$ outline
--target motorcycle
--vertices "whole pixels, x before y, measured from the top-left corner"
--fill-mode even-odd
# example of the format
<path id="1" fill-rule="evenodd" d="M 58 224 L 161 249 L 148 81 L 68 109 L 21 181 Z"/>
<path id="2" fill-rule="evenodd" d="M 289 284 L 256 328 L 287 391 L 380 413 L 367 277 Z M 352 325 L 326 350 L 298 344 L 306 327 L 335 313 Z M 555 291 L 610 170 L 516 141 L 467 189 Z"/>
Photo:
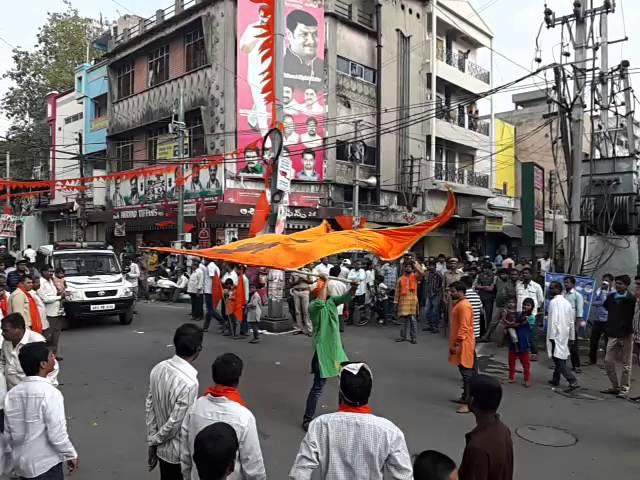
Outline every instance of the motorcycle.
<path id="1" fill-rule="evenodd" d="M 161 277 L 157 277 L 155 284 L 158 294 L 158 300 L 169 301 L 175 303 L 178 299 L 181 293 L 185 291 L 188 279 L 184 273 L 175 281 L 171 278 Z"/>

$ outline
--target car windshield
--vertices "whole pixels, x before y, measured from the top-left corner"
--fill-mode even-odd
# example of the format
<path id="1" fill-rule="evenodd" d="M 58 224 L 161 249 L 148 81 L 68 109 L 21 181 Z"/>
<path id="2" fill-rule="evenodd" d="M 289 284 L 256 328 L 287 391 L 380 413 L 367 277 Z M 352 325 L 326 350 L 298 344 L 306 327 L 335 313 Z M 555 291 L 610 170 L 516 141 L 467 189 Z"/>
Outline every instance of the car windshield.
<path id="1" fill-rule="evenodd" d="M 93 253 L 79 254 L 58 254 L 54 255 L 54 268 L 63 268 L 66 276 L 94 275 L 107 274 L 117 274 L 121 273 L 120 267 L 114 254 L 97 254 Z"/>

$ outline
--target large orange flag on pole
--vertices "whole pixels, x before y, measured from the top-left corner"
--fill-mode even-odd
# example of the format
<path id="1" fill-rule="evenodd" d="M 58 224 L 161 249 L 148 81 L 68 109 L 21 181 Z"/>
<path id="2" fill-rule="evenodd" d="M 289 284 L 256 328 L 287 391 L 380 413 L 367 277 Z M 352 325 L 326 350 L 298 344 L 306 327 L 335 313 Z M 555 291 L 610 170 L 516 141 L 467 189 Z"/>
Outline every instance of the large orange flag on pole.
<path id="1" fill-rule="evenodd" d="M 332 231 L 326 222 L 317 227 L 290 235 L 268 234 L 253 238 L 242 240 L 223 246 L 200 250 L 185 250 L 166 248 L 151 249 L 168 253 L 197 256 L 211 260 L 221 260 L 226 262 L 286 270 L 300 268 L 321 258 L 349 251 L 365 251 L 375 254 L 383 260 L 392 261 L 400 257 L 425 235 L 448 222 L 455 212 L 456 208 L 455 196 L 449 191 L 447 204 L 442 212 L 437 216 L 424 222 L 409 226 L 376 230 L 366 229 L 343 231 Z"/>

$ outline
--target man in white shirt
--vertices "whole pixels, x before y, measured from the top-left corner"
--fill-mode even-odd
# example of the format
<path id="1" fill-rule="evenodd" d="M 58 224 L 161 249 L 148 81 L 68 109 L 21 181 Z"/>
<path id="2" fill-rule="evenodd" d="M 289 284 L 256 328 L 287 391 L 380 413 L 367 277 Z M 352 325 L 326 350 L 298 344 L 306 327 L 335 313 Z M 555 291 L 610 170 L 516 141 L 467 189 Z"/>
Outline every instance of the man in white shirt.
<path id="1" fill-rule="evenodd" d="M 327 285 L 327 296 L 336 298 L 345 295 L 351 288 L 348 283 L 338 280 L 329 279 Z M 344 303 L 336 306 L 339 320 L 339 328 L 340 332 L 344 332 L 344 320 L 343 316 L 344 312 Z M 340 278 L 340 266 L 333 266 L 329 272 L 329 276 Z"/>
<path id="2" fill-rule="evenodd" d="M 217 422 L 224 422 L 233 427 L 239 440 L 239 452 L 233 472 L 227 477 L 232 480 L 267 480 L 255 418 L 249 409 L 244 406 L 245 403 L 237 389 L 243 369 L 243 362 L 239 357 L 231 353 L 227 353 L 218 357 L 212 365 L 212 373 L 214 386 L 208 388 L 204 396 L 198 398 L 187 414 L 182 426 L 181 448 L 180 452 L 182 469 L 184 480 L 210 480 L 200 478 L 193 464 L 194 444 L 196 436 L 206 427 Z"/>
<path id="3" fill-rule="evenodd" d="M 46 311 L 46 317 L 49 324 L 49 329 L 45 332 L 47 335 L 47 342 L 59 362 L 63 359 L 58 355 L 59 349 L 59 340 L 64 322 L 64 309 L 62 305 L 62 300 L 64 297 L 64 292 L 60 296 L 53 280 L 53 269 L 48 266 L 44 266 L 41 272 L 42 276 L 37 293 L 44 303 Z"/>
<path id="4" fill-rule="evenodd" d="M 49 480 L 64 480 L 63 462 L 67 464 L 70 474 L 78 468 L 78 456 L 69 438 L 67 431 L 63 395 L 48 380 L 56 365 L 53 353 L 49 351 L 44 342 L 37 342 L 24 346 L 19 355 L 19 360 L 26 377 L 23 382 L 8 393 L 4 402 L 5 430 L 9 440 L 15 473 L 21 478 Z"/>
<path id="5" fill-rule="evenodd" d="M 549 302 L 548 313 L 547 338 L 547 349 L 549 357 L 553 359 L 555 367 L 552 379 L 548 382 L 555 387 L 559 386 L 560 378 L 561 374 L 569 382 L 569 392 L 580 387 L 574 374 L 567 368 L 566 361 L 570 354 L 569 349 L 569 342 L 575 340 L 575 314 L 571 304 L 562 296 L 563 288 L 559 282 L 551 282 L 548 290 L 553 299 Z"/>
<path id="6" fill-rule="evenodd" d="M 129 269 L 125 276 L 126 280 L 131 283 L 131 287 L 136 301 L 138 298 L 138 292 L 140 273 L 140 266 L 129 257 L 126 257 L 125 262 L 125 268 Z"/>
<path id="7" fill-rule="evenodd" d="M 532 298 L 534 302 L 534 308 L 533 313 L 535 314 L 539 312 L 542 313 L 544 308 L 544 296 L 542 288 L 538 283 L 532 280 L 532 271 L 530 267 L 524 267 L 521 272 L 522 280 L 517 282 L 516 287 L 517 304 L 516 305 L 517 312 L 522 312 L 522 303 L 525 298 Z"/>
<path id="8" fill-rule="evenodd" d="M 203 271 L 204 275 L 203 287 L 204 293 L 204 301 L 206 309 L 205 321 L 203 327 L 204 332 L 208 332 L 211 323 L 211 319 L 215 317 L 216 321 L 219 323 L 220 327 L 224 327 L 224 320 L 217 310 L 215 305 L 213 303 L 213 285 L 215 281 L 219 281 L 221 276 L 220 269 L 214 261 L 205 261 L 206 265 Z"/>
<path id="9" fill-rule="evenodd" d="M 366 276 L 366 272 L 362 266 L 362 262 L 356 259 L 354 267 L 349 273 L 347 279 L 352 282 L 356 282 L 358 284 L 352 304 L 350 310 L 350 315 L 353 319 L 356 307 L 364 305 L 367 289 Z"/>
<path id="10" fill-rule="evenodd" d="M 328 276 L 332 266 L 328 261 L 328 258 L 325 257 L 320 260 L 320 263 L 315 266 L 312 271 L 313 274 L 318 276 L 322 275 L 326 275 Z"/>
<path id="11" fill-rule="evenodd" d="M 551 259 L 548 252 L 544 255 L 545 256 L 538 259 L 538 266 L 539 272 L 542 277 L 544 277 L 546 273 L 551 271 Z"/>
<path id="12" fill-rule="evenodd" d="M 192 269 L 187 286 L 187 292 L 191 299 L 191 316 L 194 321 L 202 320 L 203 316 L 203 299 L 202 295 L 204 286 L 204 278 L 202 269 L 200 269 L 200 258 L 194 257 L 192 261 Z"/>
<path id="13" fill-rule="evenodd" d="M 362 480 L 381 480 L 388 478 L 395 480 L 412 480 L 413 476 L 411 460 L 403 433 L 397 426 L 387 419 L 373 415 L 368 403 L 372 388 L 372 374 L 370 369 L 365 363 L 350 363 L 341 368 L 339 394 L 340 403 L 338 412 L 319 416 L 310 423 L 308 431 L 303 440 L 289 475 L 290 480 L 308 480 L 312 478 Z M 314 477 L 316 471 L 321 475 Z"/>
<path id="14" fill-rule="evenodd" d="M 350 271 L 351 262 L 349 259 L 345 259 L 341 262 L 340 269 L 340 273 L 339 278 L 347 279 L 349 275 Z"/>
<path id="15" fill-rule="evenodd" d="M 26 329 L 24 319 L 20 314 L 14 313 L 8 315 L 1 320 L 1 324 L 2 334 L 4 338 L 0 352 L 0 406 L 3 404 L 4 398 L 7 392 L 24 380 L 26 377 L 25 373 L 22 369 L 18 358 L 21 350 L 26 344 L 41 342 L 46 342 L 45 337 L 29 329 Z M 58 385 L 57 377 L 59 372 L 59 367 L 56 360 L 53 371 L 47 377 L 54 387 Z"/>
<path id="16" fill-rule="evenodd" d="M 151 371 L 148 391 L 145 408 L 146 413 L 147 439 L 149 449 L 148 462 L 150 471 L 159 463 L 161 480 L 182 480 L 180 457 L 180 433 L 183 422 L 189 408 L 194 404 L 198 394 L 197 370 L 192 366 L 202 349 L 203 333 L 201 328 L 193 324 L 184 324 L 176 330 L 173 339 L 175 350 L 174 356 L 157 364 Z"/>
<path id="17" fill-rule="evenodd" d="M 32 245 L 28 245 L 26 249 L 22 252 L 23 258 L 27 260 L 30 266 L 32 266 L 36 263 L 37 253 L 32 247 Z"/>

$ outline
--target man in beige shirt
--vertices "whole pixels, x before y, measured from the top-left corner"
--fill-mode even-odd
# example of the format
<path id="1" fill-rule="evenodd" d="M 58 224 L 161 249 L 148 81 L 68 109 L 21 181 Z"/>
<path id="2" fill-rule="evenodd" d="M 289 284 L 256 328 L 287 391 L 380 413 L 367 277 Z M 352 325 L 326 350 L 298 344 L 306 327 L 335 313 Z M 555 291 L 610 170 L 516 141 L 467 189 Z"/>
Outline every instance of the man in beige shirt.
<path id="1" fill-rule="evenodd" d="M 28 292 L 33 289 L 33 278 L 29 275 L 22 275 L 20 278 L 17 288 L 11 293 L 9 301 L 9 308 L 11 313 L 20 313 L 25 322 L 27 328 L 31 328 L 32 322 L 30 310 L 29 294 Z"/>

